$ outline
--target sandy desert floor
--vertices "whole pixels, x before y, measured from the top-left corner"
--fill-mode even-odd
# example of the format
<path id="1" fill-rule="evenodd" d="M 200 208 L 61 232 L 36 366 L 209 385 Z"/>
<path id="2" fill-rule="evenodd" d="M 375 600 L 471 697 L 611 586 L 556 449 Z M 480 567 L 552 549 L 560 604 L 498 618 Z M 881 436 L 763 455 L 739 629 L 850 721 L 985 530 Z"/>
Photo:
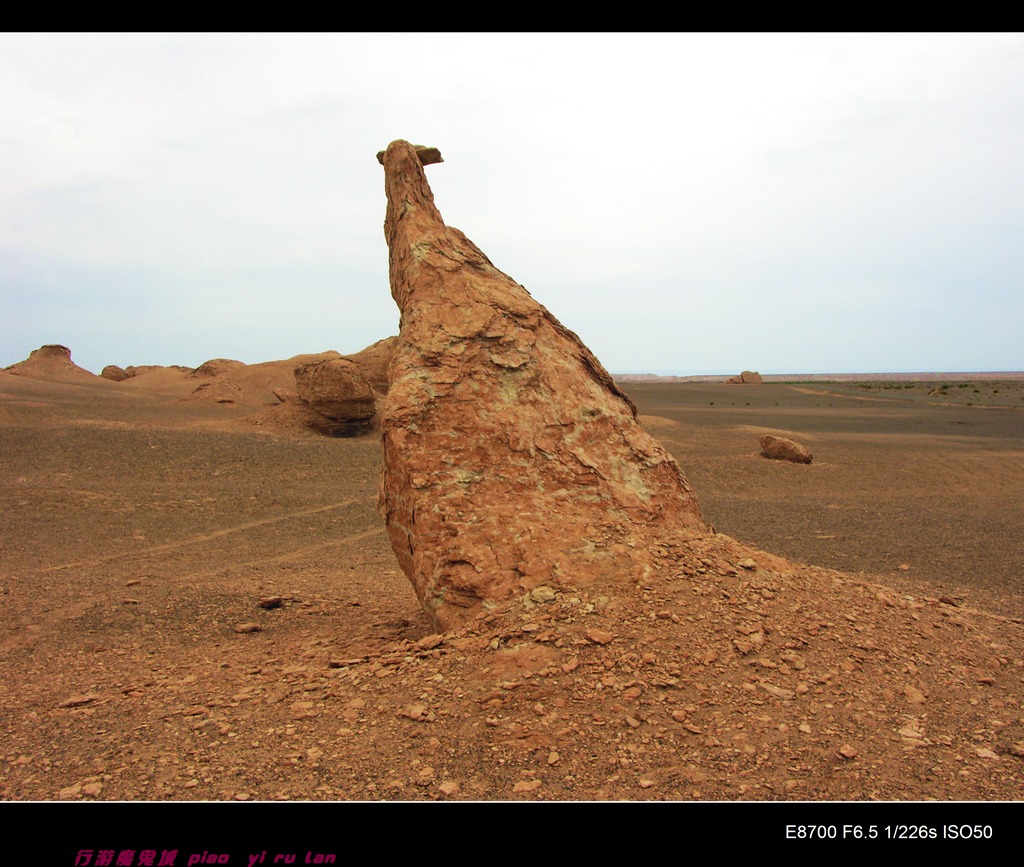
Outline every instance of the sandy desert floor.
<path id="1" fill-rule="evenodd" d="M 628 391 L 649 419 L 647 426 L 683 466 L 705 512 L 718 531 L 794 559 L 847 572 L 883 576 L 887 585 L 970 600 L 974 603 L 1024 617 L 1024 380 L 967 383 L 942 390 L 937 383 L 808 383 L 797 385 L 738 386 L 721 384 L 629 385 Z M 788 435 L 807 445 L 816 457 L 809 468 L 760 459 L 757 438 L 764 432 Z"/>
<path id="2" fill-rule="evenodd" d="M 184 374 L 116 383 L 96 378 L 46 382 L 0 372 L 0 660 L 1 797 L 8 800 L 539 799 L 1011 799 L 1024 798 L 1024 396 L 1021 382 L 978 383 L 943 394 L 928 386 L 641 384 L 627 386 L 649 430 L 675 454 L 716 530 L 759 549 L 825 568 L 804 569 L 721 540 L 623 599 L 587 595 L 520 603 L 453 635 L 434 635 L 389 548 L 375 504 L 380 457 L 378 438 L 327 439 L 278 422 L 270 403 L 222 404 L 185 400 Z M 816 457 L 809 467 L 758 458 L 757 437 L 782 432 L 806 444 Z"/>

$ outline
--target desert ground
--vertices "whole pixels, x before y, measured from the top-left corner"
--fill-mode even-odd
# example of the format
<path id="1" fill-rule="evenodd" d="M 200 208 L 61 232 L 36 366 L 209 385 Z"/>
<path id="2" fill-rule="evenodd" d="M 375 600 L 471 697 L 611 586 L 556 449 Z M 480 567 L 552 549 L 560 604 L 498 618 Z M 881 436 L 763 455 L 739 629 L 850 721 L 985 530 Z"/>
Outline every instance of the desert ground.
<path id="1" fill-rule="evenodd" d="M 888 585 L 922 593 L 947 596 L 1024 617 L 1024 380 L 949 382 L 952 383 L 883 381 L 857 383 L 823 382 L 755 386 L 716 384 L 659 385 L 631 384 L 626 387 L 646 418 L 648 428 L 679 460 L 704 509 L 718 531 L 795 560 L 883 578 Z M 815 453 L 809 468 L 758 459 L 757 438 L 763 432 L 793 436 Z"/>
<path id="2" fill-rule="evenodd" d="M 526 598 L 453 634 L 435 634 L 392 554 L 375 504 L 381 460 L 380 437 L 326 438 L 295 423 L 268 389 L 289 375 L 283 364 L 251 367 L 233 402 L 193 399 L 190 373 L 167 369 L 117 383 L 85 374 L 37 378 L 0 371 L 0 621 L 2 766 L 0 797 L 9 800 L 784 800 L 1019 800 L 1024 788 L 1024 382 L 916 383 L 627 384 L 646 428 L 673 453 L 718 533 L 808 567 L 742 550 L 728 562 L 729 539 L 684 570 L 654 576 L 626 600 L 594 595 Z M 780 433 L 808 445 L 815 457 L 808 467 L 762 459 L 756 442 L 761 433 Z"/>

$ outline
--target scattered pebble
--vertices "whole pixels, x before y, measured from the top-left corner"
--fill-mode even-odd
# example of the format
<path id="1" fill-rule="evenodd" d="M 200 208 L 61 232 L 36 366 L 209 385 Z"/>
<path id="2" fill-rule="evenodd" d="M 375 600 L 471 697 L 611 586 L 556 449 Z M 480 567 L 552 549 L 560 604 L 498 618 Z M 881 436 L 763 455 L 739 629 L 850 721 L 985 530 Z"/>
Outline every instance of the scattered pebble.
<path id="1" fill-rule="evenodd" d="M 242 623 L 234 626 L 234 632 L 241 634 L 257 633 L 262 631 L 262 626 L 255 623 Z"/>
<path id="2" fill-rule="evenodd" d="M 556 592 L 551 588 L 545 585 L 541 585 L 533 589 L 530 593 L 530 597 L 534 602 L 541 603 L 546 603 L 554 601 L 557 596 Z"/>
<path id="3" fill-rule="evenodd" d="M 542 782 L 539 778 L 527 781 L 520 781 L 516 782 L 513 788 L 513 793 L 521 793 L 534 791 L 542 785 Z"/>
<path id="4" fill-rule="evenodd" d="M 909 685 L 904 687 L 903 693 L 908 703 L 913 704 L 922 704 L 926 703 L 926 697 L 922 691 L 916 687 Z"/>
<path id="5" fill-rule="evenodd" d="M 425 718 L 427 714 L 427 709 L 425 705 L 419 704 L 412 704 L 403 709 L 399 714 L 412 720 L 417 721 Z"/>
<path id="6" fill-rule="evenodd" d="M 65 708 L 80 707 L 100 700 L 100 696 L 95 694 L 88 694 L 86 695 L 74 695 L 59 703 L 58 707 Z"/>
<path id="7" fill-rule="evenodd" d="M 774 685 L 770 683 L 763 682 L 759 682 L 758 685 L 761 689 L 778 698 L 785 700 L 793 699 L 797 693 L 792 690 Z"/>

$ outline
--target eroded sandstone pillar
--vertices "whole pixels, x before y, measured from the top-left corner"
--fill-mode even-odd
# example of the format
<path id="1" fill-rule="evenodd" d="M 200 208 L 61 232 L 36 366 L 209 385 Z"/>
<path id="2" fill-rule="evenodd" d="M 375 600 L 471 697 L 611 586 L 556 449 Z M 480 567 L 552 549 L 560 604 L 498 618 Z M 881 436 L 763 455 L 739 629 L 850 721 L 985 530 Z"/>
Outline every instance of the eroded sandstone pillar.
<path id="1" fill-rule="evenodd" d="M 445 225 L 434 203 L 416 147 L 396 140 L 382 154 L 388 205 L 384 232 L 389 246 L 391 292 L 401 311 L 401 330 L 381 420 L 385 462 L 379 502 L 396 556 L 428 613 L 441 629 L 455 628 L 490 603 L 500 602 L 545 584 L 557 589 L 634 584 L 652 567 L 648 549 L 666 534 L 703 534 L 709 530 L 677 462 L 638 424 L 635 407 L 584 344 L 521 286 L 497 268 L 461 231 Z"/>

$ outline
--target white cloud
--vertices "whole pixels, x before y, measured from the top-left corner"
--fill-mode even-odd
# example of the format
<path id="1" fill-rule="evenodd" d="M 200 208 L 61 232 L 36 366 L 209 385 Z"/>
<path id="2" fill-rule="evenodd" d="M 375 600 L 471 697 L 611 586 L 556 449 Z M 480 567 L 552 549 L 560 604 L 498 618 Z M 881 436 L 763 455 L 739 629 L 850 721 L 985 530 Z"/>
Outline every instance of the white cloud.
<path id="1" fill-rule="evenodd" d="M 447 162 L 427 170 L 441 211 L 596 350 L 610 368 L 690 369 L 758 364 L 765 368 L 1024 367 L 1018 351 L 991 338 L 1024 325 L 1021 295 L 1024 174 L 1018 162 L 1024 139 L 1024 38 L 1014 34 L 687 35 L 683 34 L 17 35 L 0 36 L 0 114 L 10 121 L 0 133 L 0 278 L 7 315 L 0 364 L 12 364 L 41 342 L 64 342 L 98 368 L 142 327 L 152 329 L 147 345 L 182 354 L 182 363 L 228 353 L 252 361 L 326 348 L 356 349 L 392 332 L 398 319 L 387 290 L 382 174 L 373 154 L 398 136 L 441 147 Z M 875 339 L 894 331 L 885 316 L 895 309 L 903 318 L 898 339 Z M 909 318 L 922 305 L 931 312 L 916 326 Z"/>

